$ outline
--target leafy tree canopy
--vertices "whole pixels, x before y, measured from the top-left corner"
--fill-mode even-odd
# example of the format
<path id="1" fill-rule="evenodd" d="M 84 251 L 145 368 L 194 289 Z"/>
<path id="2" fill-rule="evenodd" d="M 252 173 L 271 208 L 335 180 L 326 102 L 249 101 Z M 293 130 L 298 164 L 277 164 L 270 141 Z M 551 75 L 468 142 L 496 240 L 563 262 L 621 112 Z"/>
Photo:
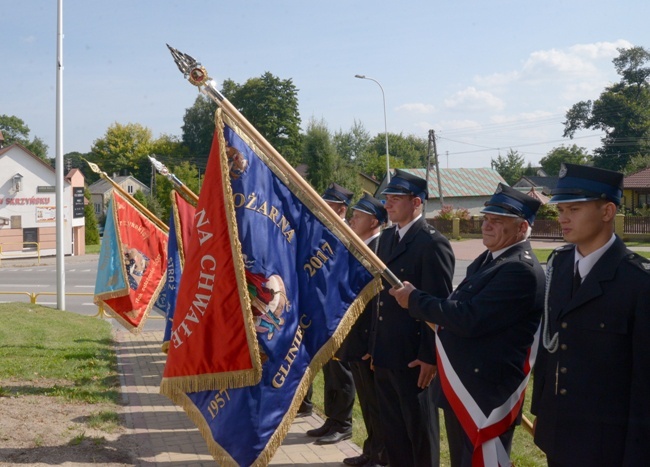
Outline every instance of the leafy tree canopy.
<path id="1" fill-rule="evenodd" d="M 301 122 L 298 106 L 298 90 L 291 79 L 283 80 L 266 71 L 261 77 L 248 79 L 244 84 L 240 85 L 229 79 L 224 81 L 222 93 L 289 163 L 295 166 L 300 162 L 301 144 L 300 126 Z"/>
<path id="2" fill-rule="evenodd" d="M 597 100 L 582 101 L 573 105 L 566 115 L 564 136 L 573 137 L 577 131 L 583 129 L 600 130 L 605 132 L 602 147 L 595 149 L 593 160 L 595 166 L 614 170 L 622 170 L 633 156 L 646 154 L 650 148 L 650 52 L 642 47 L 633 47 L 628 49 L 618 49 L 619 55 L 613 61 L 616 71 L 621 77 L 621 81 L 606 88 Z"/>
<path id="3" fill-rule="evenodd" d="M 115 173 L 122 175 L 132 175 L 145 184 L 151 177 L 151 165 L 147 156 L 152 154 L 153 143 L 151 130 L 139 124 L 130 123 L 123 125 L 116 122 L 109 127 L 104 137 L 95 140 L 91 149 L 93 162 L 97 163 L 102 170 L 111 176 Z"/>
<path id="4" fill-rule="evenodd" d="M 568 146 L 562 146 L 554 148 L 544 157 L 540 161 L 540 165 L 549 176 L 553 176 L 559 174 L 560 167 L 563 162 L 582 165 L 589 163 L 591 161 L 591 157 L 585 148 L 574 145 Z"/>
<path id="5" fill-rule="evenodd" d="M 189 152 L 195 164 L 202 169 L 206 167 L 215 128 L 214 118 L 217 107 L 215 102 L 203 95 L 198 95 L 192 107 L 186 109 L 185 115 L 183 119 L 184 123 L 182 127 L 182 142 Z"/>
<path id="6" fill-rule="evenodd" d="M 41 138 L 35 137 L 30 141 L 29 136 L 30 130 L 23 120 L 15 116 L 3 115 L 0 115 L 0 130 L 2 133 L 5 141 L 5 145 L 9 145 L 14 143 L 18 143 L 22 145 L 45 162 L 51 163 L 47 156 L 48 147 Z"/>
<path id="7" fill-rule="evenodd" d="M 494 159 L 491 160 L 491 168 L 497 171 L 509 185 L 512 185 L 520 179 L 524 171 L 524 157 L 515 150 L 510 149 L 505 157 L 499 154 L 496 160 Z"/>

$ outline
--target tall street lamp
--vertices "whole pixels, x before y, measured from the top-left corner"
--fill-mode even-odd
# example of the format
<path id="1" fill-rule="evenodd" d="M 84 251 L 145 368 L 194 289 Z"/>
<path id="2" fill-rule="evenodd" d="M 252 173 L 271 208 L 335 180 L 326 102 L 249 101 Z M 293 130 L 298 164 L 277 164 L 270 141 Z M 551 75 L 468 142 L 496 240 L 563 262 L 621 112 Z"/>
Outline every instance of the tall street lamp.
<path id="1" fill-rule="evenodd" d="M 386 177 L 387 183 L 390 182 L 391 177 L 390 174 L 389 151 L 388 140 L 387 124 L 386 115 L 386 109 L 385 96 L 383 88 L 381 84 L 376 79 L 363 75 L 357 74 L 354 78 L 365 79 L 370 80 L 375 82 L 380 88 L 382 93 L 383 105 L 385 132 L 386 159 L 386 168 L 387 172 Z"/>

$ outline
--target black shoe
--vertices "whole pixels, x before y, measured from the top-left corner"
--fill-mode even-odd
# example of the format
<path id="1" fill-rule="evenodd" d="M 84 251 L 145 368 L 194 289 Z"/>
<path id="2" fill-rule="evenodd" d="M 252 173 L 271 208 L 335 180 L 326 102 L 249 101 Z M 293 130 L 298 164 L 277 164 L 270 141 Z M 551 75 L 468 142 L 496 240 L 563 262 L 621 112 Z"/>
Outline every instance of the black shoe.
<path id="1" fill-rule="evenodd" d="M 365 454 L 361 454 L 361 455 L 353 457 L 345 458 L 343 461 L 344 464 L 352 466 L 364 466 L 370 462 L 370 458 L 369 456 Z"/>
<path id="2" fill-rule="evenodd" d="M 299 410 L 297 414 L 296 413 L 296 418 L 307 417 L 312 415 L 312 410 L 308 410 L 302 411 Z"/>
<path id="3" fill-rule="evenodd" d="M 330 424 L 326 421 L 321 427 L 309 430 L 306 432 L 307 436 L 311 437 L 315 437 L 319 438 L 329 434 L 330 430 L 332 429 Z"/>
<path id="4" fill-rule="evenodd" d="M 327 435 L 318 438 L 314 443 L 318 445 L 323 445 L 334 444 L 344 440 L 350 439 L 352 436 L 352 430 L 348 429 L 340 432 L 338 428 L 332 428 Z"/>

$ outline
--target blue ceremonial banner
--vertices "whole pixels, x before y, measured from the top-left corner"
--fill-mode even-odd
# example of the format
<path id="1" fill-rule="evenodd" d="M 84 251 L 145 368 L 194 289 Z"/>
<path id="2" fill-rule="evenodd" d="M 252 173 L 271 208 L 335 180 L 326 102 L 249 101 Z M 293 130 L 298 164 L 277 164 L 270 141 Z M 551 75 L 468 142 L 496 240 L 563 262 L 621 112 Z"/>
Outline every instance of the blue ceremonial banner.
<path id="1" fill-rule="evenodd" d="M 168 253 L 167 260 L 167 281 L 164 289 L 160 296 L 165 296 L 163 309 L 166 317 L 162 348 L 163 352 L 167 352 L 172 333 L 173 321 L 180 281 L 184 264 L 184 251 L 189 240 L 191 221 L 195 213 L 195 208 L 182 198 L 176 191 L 170 192 L 171 204 L 169 227 Z"/>
<path id="2" fill-rule="evenodd" d="M 211 153 L 211 157 L 220 156 L 223 164 L 208 164 L 226 170 L 232 190 L 231 215 L 235 222 L 245 273 L 247 293 L 250 297 L 252 321 L 258 344 L 262 365 L 262 380 L 254 386 L 187 392 L 184 385 L 175 386 L 173 378 L 162 382 L 161 391 L 183 407 L 202 433 L 212 454 L 219 463 L 226 465 L 267 465 L 286 435 L 313 377 L 332 356 L 367 303 L 380 289 L 379 273 L 355 246 L 340 222 L 334 221 L 321 198 L 294 180 L 295 174 L 288 174 L 228 117 L 224 115 L 225 124 L 218 116 L 215 138 L 219 138 L 219 154 Z M 204 348 L 210 342 L 203 342 L 201 348 L 187 355 L 210 355 Z M 220 329 L 212 329 L 210 340 L 219 340 Z M 206 306 L 205 315 L 228 311 L 211 310 Z M 211 183 L 211 173 L 206 173 L 205 186 Z M 175 326 L 181 318 L 176 309 Z M 187 345 L 198 345 L 195 341 L 187 341 Z M 213 280 L 218 286 L 220 278 Z M 174 350 L 170 344 L 170 357 Z"/>

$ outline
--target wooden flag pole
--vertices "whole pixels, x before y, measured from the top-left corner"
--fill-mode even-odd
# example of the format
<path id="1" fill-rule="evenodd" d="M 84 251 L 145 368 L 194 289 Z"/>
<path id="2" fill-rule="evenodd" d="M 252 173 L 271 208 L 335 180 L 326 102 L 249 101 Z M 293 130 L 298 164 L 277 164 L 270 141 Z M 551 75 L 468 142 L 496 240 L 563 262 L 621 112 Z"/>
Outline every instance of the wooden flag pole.
<path id="1" fill-rule="evenodd" d="M 104 172 L 100 169 L 98 165 L 84 159 L 87 163 L 93 172 L 97 173 L 102 178 L 109 182 L 113 188 L 121 194 L 142 212 L 147 218 L 158 226 L 162 230 L 167 234 L 169 231 L 169 227 L 159 219 L 135 198 L 116 183 Z"/>
<path id="2" fill-rule="evenodd" d="M 253 126 L 216 88 L 216 83 L 209 77 L 206 69 L 192 57 L 177 50 L 167 45 L 179 69 L 190 83 L 198 87 L 200 91 L 219 105 L 226 114 L 246 131 L 249 137 L 273 159 L 273 163 L 319 207 L 322 214 L 331 223 L 337 227 L 374 268 L 380 271 L 382 276 L 394 287 L 402 287 L 402 283 L 351 229 L 348 225 L 331 210 L 318 194 Z"/>

